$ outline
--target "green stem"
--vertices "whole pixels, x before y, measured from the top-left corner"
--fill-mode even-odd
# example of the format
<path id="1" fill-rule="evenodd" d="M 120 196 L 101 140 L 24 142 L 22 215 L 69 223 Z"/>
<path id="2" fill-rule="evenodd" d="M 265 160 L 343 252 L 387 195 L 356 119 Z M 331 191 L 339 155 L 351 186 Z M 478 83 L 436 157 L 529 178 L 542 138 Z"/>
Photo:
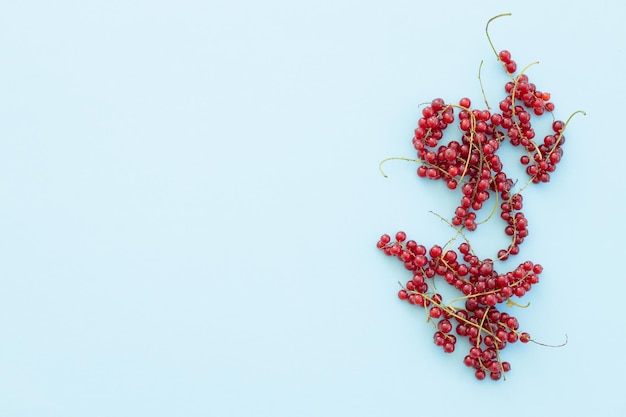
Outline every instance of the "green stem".
<path id="1" fill-rule="evenodd" d="M 501 59 L 493 43 L 489 34 L 489 26 L 491 22 L 501 17 L 507 16 L 511 16 L 511 13 L 502 13 L 504 14 L 500 14 L 493 17 L 487 22 L 485 30 L 488 41 L 492 49 L 498 60 L 505 70 L 505 71 L 509 76 L 513 81 L 514 79 L 513 75 L 506 71 L 506 65 Z"/>

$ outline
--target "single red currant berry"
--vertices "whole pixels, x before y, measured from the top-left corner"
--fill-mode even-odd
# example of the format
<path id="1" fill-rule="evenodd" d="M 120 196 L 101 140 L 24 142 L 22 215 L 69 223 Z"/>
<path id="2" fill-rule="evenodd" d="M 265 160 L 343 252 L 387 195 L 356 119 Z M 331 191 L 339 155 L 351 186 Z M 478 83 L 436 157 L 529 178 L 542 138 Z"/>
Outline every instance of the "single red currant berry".
<path id="1" fill-rule="evenodd" d="M 441 257 L 442 253 L 442 247 L 438 245 L 433 245 L 435 246 L 431 247 L 429 253 L 432 258 L 437 258 Z"/>
<path id="2" fill-rule="evenodd" d="M 475 359 L 481 357 L 482 353 L 482 350 L 478 347 L 472 347 L 469 352 L 469 356 Z"/>
<path id="3" fill-rule="evenodd" d="M 439 123 L 439 121 L 437 117 L 435 116 L 431 116 L 426 119 L 426 123 L 427 127 L 433 129 L 438 127 Z"/>
<path id="4" fill-rule="evenodd" d="M 562 121 L 558 120 L 557 120 L 553 122 L 552 127 L 554 131 L 554 132 L 559 133 L 563 130 L 564 126 L 564 124 Z"/>
<path id="5" fill-rule="evenodd" d="M 519 325 L 518 320 L 514 317 L 508 317 L 505 323 L 507 327 L 514 330 L 518 329 Z"/>
<path id="6" fill-rule="evenodd" d="M 490 361 L 496 358 L 497 356 L 497 352 L 496 350 L 492 348 L 488 348 L 483 351 L 481 357 L 485 362 Z"/>
<path id="7" fill-rule="evenodd" d="M 446 160 L 450 162 L 454 162 L 455 161 L 457 156 L 457 152 L 456 150 L 451 148 L 447 148 L 444 152 L 444 156 Z"/>
<path id="8" fill-rule="evenodd" d="M 438 111 L 442 109 L 445 105 L 445 101 L 441 98 L 436 98 L 432 100 L 431 105 L 431 106 L 434 111 Z"/>
<path id="9" fill-rule="evenodd" d="M 499 380 L 501 377 L 501 372 L 499 371 L 495 371 L 497 372 L 490 372 L 490 378 L 493 380 Z"/>
<path id="10" fill-rule="evenodd" d="M 469 254 L 471 249 L 469 244 L 466 242 L 464 242 L 459 245 L 459 252 L 464 255 Z"/>
<path id="11" fill-rule="evenodd" d="M 423 267 L 427 265 L 428 261 L 426 257 L 427 256 L 417 254 L 415 257 L 414 262 L 417 267 Z"/>
<path id="12" fill-rule="evenodd" d="M 459 105 L 462 107 L 466 108 L 470 108 L 471 104 L 471 100 L 469 98 L 465 97 L 459 100 Z"/>
<path id="13" fill-rule="evenodd" d="M 398 298 L 402 300 L 407 300 L 409 297 L 408 292 L 406 290 L 402 289 L 398 292 Z"/>
<path id="14" fill-rule="evenodd" d="M 515 72 L 517 68 L 517 64 L 513 61 L 510 61 L 512 62 L 506 63 L 506 71 L 511 74 Z"/>
<path id="15" fill-rule="evenodd" d="M 400 232 L 397 232 L 395 237 L 398 242 L 404 242 L 402 241 L 406 240 L 406 233 L 402 231 L 398 231 Z"/>
<path id="16" fill-rule="evenodd" d="M 442 309 L 436 306 L 432 306 L 429 312 L 430 313 L 430 317 L 437 319 L 437 318 L 441 317 L 442 313 Z"/>
<path id="17" fill-rule="evenodd" d="M 395 244 L 391 246 L 391 253 L 394 255 L 399 255 L 402 251 L 402 245 L 398 243 Z"/>
<path id="18" fill-rule="evenodd" d="M 511 53 L 507 50 L 501 50 L 498 55 L 501 61 L 505 63 L 505 64 L 511 62 Z"/>
<path id="19" fill-rule="evenodd" d="M 520 342 L 525 343 L 529 342 L 531 340 L 530 335 L 530 334 L 526 332 L 522 332 L 519 337 Z"/>
<path id="20" fill-rule="evenodd" d="M 489 363 L 487 367 L 491 372 L 497 372 L 501 370 L 500 363 L 497 362 L 499 361 L 493 361 Z"/>
<path id="21" fill-rule="evenodd" d="M 449 320 L 446 319 L 439 321 L 438 326 L 439 330 L 444 333 L 449 333 L 452 329 L 453 326 L 452 325 Z"/>
<path id="22" fill-rule="evenodd" d="M 458 256 L 456 252 L 453 250 L 449 250 L 445 252 L 444 259 L 447 261 L 445 262 L 451 263 L 456 261 Z"/>

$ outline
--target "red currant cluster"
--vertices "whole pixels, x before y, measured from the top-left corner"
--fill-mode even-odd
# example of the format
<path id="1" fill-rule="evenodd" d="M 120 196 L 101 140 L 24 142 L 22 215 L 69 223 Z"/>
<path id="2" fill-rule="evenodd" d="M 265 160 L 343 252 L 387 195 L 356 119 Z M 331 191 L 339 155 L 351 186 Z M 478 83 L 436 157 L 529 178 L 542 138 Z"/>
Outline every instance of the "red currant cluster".
<path id="1" fill-rule="evenodd" d="M 470 99 L 464 97 L 456 104 L 447 103 L 439 97 L 423 108 L 412 142 L 420 164 L 416 174 L 423 178 L 445 181 L 448 189 L 461 191 L 461 201 L 448 223 L 458 231 L 451 244 L 460 235 L 465 238 L 456 251 L 436 245 L 429 248 L 407 238 L 404 232 L 396 233 L 394 242 L 388 234 L 382 235 L 376 246 L 387 255 L 397 257 L 413 275 L 398 294 L 399 298 L 424 308 L 435 327 L 434 342 L 447 353 L 454 352 L 458 336 L 469 338 L 470 350 L 463 363 L 475 370 L 475 378 L 499 380 L 511 365 L 501 359 L 501 352 L 507 345 L 519 341 L 524 343 L 531 340 L 529 334 L 519 330 L 518 319 L 501 310 L 502 305 L 519 305 L 510 298 L 524 296 L 539 280 L 542 266 L 526 260 L 511 272 L 497 273 L 492 258 L 480 259 L 474 252 L 464 232 L 474 232 L 480 223 L 476 221 L 478 213 L 489 199 L 496 198 L 494 210 L 499 206 L 501 219 L 507 223 L 503 232 L 512 239 L 507 247 L 498 251 L 496 261 L 503 260 L 519 253 L 519 248 L 528 234 L 528 221 L 522 212 L 523 202 L 521 191 L 528 185 L 548 182 L 563 154 L 564 132 L 567 123 L 553 118 L 554 105 L 550 100 L 550 94 L 539 90 L 522 71 L 516 75 L 517 65 L 506 49 L 497 53 L 488 34 L 489 23 L 501 15 L 491 19 L 487 25 L 487 37 L 500 63 L 510 78 L 504 87 L 505 94 L 497 112 L 490 109 L 472 109 Z M 507 142 L 516 147 L 524 147 L 525 153 L 519 160 L 525 167 L 530 180 L 513 193 L 516 182 L 505 173 L 497 151 Z M 463 295 L 445 304 L 433 281 L 438 275 Z M 531 119 L 549 114 L 553 121 L 541 144 L 537 143 Z M 443 143 L 444 131 L 456 121 L 460 138 Z M 457 302 L 464 302 L 463 308 L 454 307 Z"/>
<path id="2" fill-rule="evenodd" d="M 475 368 L 475 374 L 478 379 L 484 379 L 488 374 L 493 379 L 500 379 L 502 373 L 510 370 L 510 363 L 501 360 L 500 353 L 508 344 L 520 341 L 524 343 L 530 340 L 529 333 L 519 331 L 518 320 L 497 307 L 502 304 L 512 304 L 511 297 L 521 297 L 539 281 L 539 275 L 542 271 L 541 265 L 526 261 L 510 272 L 500 274 L 494 268 L 494 262 L 490 259 L 481 259 L 472 253 L 469 243 L 464 242 L 459 245 L 458 250 L 444 250 L 439 244 L 428 248 L 412 240 L 407 241 L 405 232 L 397 232 L 393 243 L 390 236 L 386 234 L 381 237 L 377 245 L 387 256 L 397 256 L 414 275 L 397 294 L 399 298 L 426 309 L 430 319 L 435 325 L 434 342 L 447 353 L 454 352 L 458 336 L 468 337 L 471 348 L 464 361 L 466 365 Z M 462 296 L 445 304 L 442 295 L 436 292 L 434 281 L 435 276 L 442 277 L 446 282 L 461 292 Z M 464 301 L 464 308 L 455 308 L 454 303 Z"/>

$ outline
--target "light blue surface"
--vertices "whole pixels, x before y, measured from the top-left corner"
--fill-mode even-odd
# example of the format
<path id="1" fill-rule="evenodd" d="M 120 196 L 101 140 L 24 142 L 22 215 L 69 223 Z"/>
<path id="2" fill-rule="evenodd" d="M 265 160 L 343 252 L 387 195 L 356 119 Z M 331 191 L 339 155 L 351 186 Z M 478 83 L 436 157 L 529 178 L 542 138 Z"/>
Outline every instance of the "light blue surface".
<path id="1" fill-rule="evenodd" d="M 543 2 L 392 2 L 322 1 L 310 2 L 86 1 L 5 1 L 0 16 L 0 417 L 159 416 L 292 416 L 505 415 L 512 416 L 581 415 L 622 416 L 619 379 L 624 374 L 622 301 L 626 288 L 623 270 L 623 167 L 621 127 L 626 67 L 622 2 L 599 1 L 573 6 Z M 402 229 L 423 243 L 444 243 L 451 231 L 428 211 L 451 213 L 457 200 L 435 183 L 415 179 L 415 165 L 394 161 L 385 166 L 389 179 L 378 173 L 378 161 L 390 156 L 414 157 L 410 139 L 419 115 L 419 104 L 440 96 L 451 102 L 467 95 L 479 104 L 478 63 L 484 59 L 483 80 L 493 104 L 505 79 L 491 53 L 483 30 L 488 17 L 507 11 L 514 14 L 493 24 L 492 35 L 498 48 L 511 50 L 519 65 L 540 60 L 528 75 L 551 94 L 561 118 L 581 108 L 589 115 L 572 120 L 563 160 L 549 185 L 530 188 L 524 198 L 531 231 L 518 260 L 530 259 L 545 266 L 541 283 L 526 297 L 532 306 L 516 312 L 523 327 L 539 340 L 558 344 L 568 335 L 568 346 L 558 349 L 515 344 L 502 353 L 514 366 L 505 382 L 476 381 L 462 362 L 464 347 L 448 357 L 432 344 L 432 331 L 420 311 L 396 299 L 397 281 L 406 281 L 406 270 L 374 249 L 379 235 Z M 494 223 L 494 234 L 476 235 L 476 247 L 498 243 L 500 228 Z"/>

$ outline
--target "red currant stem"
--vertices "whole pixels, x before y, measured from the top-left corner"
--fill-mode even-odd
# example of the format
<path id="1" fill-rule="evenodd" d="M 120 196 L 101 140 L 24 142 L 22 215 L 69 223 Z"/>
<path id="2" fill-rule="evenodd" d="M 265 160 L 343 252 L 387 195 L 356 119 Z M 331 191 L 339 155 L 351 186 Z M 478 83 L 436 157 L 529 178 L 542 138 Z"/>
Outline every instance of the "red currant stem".
<path id="1" fill-rule="evenodd" d="M 502 371 L 503 377 L 505 379 L 506 379 L 504 376 L 504 370 L 502 364 L 501 356 L 500 354 L 500 350 L 497 345 L 497 342 L 494 346 L 496 353 L 497 360 L 499 364 Z M 499 342 L 501 342 L 501 339 L 500 339 L 496 336 L 493 337 Z M 485 317 L 486 317 L 488 309 L 487 309 L 485 313 Z M 484 369 L 484 363 L 483 365 L 481 360 L 481 364 L 483 367 Z M 490 323 L 492 322 L 490 321 L 489 321 Z"/>
<path id="2" fill-rule="evenodd" d="M 497 336 L 494 335 L 490 332 L 486 330 L 485 331 L 484 324 L 485 320 L 487 317 L 490 308 L 488 305 L 481 320 L 480 326 L 478 326 L 479 330 L 479 332 L 482 331 L 484 331 L 493 336 L 497 339 Z M 476 347 L 479 347 L 480 344 L 478 336 L 476 342 Z"/>
<path id="3" fill-rule="evenodd" d="M 471 157 L 472 147 L 475 146 L 473 142 L 475 129 L 476 125 L 476 118 L 471 109 L 458 105 L 454 104 L 450 104 L 450 106 L 459 108 L 460 109 L 468 111 L 470 118 L 471 122 L 470 129 L 469 148 L 467 160 L 465 162 L 464 168 L 459 180 L 458 183 L 462 182 L 467 172 L 469 165 Z M 480 147 L 476 147 L 477 148 L 480 152 Z"/>
<path id="4" fill-rule="evenodd" d="M 534 61 L 525 66 L 519 74 L 518 77 L 525 73 L 527 69 L 534 65 L 539 64 L 539 61 Z"/>
<path id="5" fill-rule="evenodd" d="M 450 306 L 456 302 L 462 301 L 471 298 L 473 298 L 490 294 L 495 294 L 501 291 L 499 290 L 501 289 L 495 289 L 497 290 L 493 290 L 480 293 L 474 293 L 466 295 L 462 297 L 458 297 L 454 299 L 449 302 Z M 468 282 L 467 280 L 463 279 L 464 282 Z"/>
<path id="6" fill-rule="evenodd" d="M 533 183 L 533 181 L 536 176 L 536 175 L 532 177 L 515 193 L 517 194 L 521 194 L 529 185 Z"/>
<path id="7" fill-rule="evenodd" d="M 530 339 L 530 342 L 534 343 L 541 346 L 548 347 L 552 347 L 556 348 L 565 346 L 568 342 L 568 337 L 566 333 L 565 335 L 565 340 L 563 343 L 556 345 L 551 345 L 539 342 L 533 339 Z"/>
<path id="8" fill-rule="evenodd" d="M 465 107 L 458 104 L 450 103 L 445 107 L 451 107 L 456 108 L 467 111 L 471 113 L 471 108 Z M 443 111 L 446 109 L 442 110 Z"/>
<path id="9" fill-rule="evenodd" d="M 514 82 L 515 80 L 514 76 L 507 71 L 506 70 L 506 65 L 502 60 L 499 55 L 493 43 L 489 34 L 489 26 L 492 21 L 501 17 L 507 16 L 511 16 L 511 13 L 504 13 L 495 16 L 488 20 L 485 30 L 488 41 L 492 49 L 498 60 L 505 70 L 505 71 Z"/>
<path id="10" fill-rule="evenodd" d="M 454 274 L 457 278 L 462 280 L 467 283 L 469 281 L 459 276 L 457 272 L 452 268 L 450 266 L 446 260 L 442 258 L 440 258 L 440 262 L 444 265 L 445 265 L 448 270 L 454 273 Z M 450 305 L 454 304 L 454 302 L 460 299 L 462 299 L 465 297 L 461 298 L 454 299 L 448 304 Z M 444 246 L 445 249 L 447 246 L 450 242 L 447 242 Z M 446 250 L 444 249 L 443 254 Z"/>
<path id="11" fill-rule="evenodd" d="M 481 60 L 479 65 L 478 74 L 478 78 L 481 90 L 485 104 L 487 108 L 487 110 L 491 110 L 490 106 L 489 106 L 485 91 L 482 80 L 481 75 L 481 71 L 483 63 L 483 60 Z"/>
<path id="12" fill-rule="evenodd" d="M 496 192 L 495 195 L 495 203 L 491 211 L 487 217 L 483 220 L 479 222 L 475 223 L 478 225 L 485 223 L 492 218 L 496 211 L 499 206 L 499 193 Z M 494 179 L 492 176 L 492 180 Z"/>
<path id="13" fill-rule="evenodd" d="M 388 178 L 388 175 L 383 171 L 382 166 L 385 162 L 392 160 L 399 161 L 404 161 L 417 163 L 428 164 L 427 162 L 419 159 L 408 158 L 404 157 L 390 157 L 383 159 L 379 164 L 379 170 L 382 175 L 386 178 Z"/>
<path id="14" fill-rule="evenodd" d="M 540 150 L 536 143 L 532 140 L 530 140 L 530 142 L 534 147 L 536 151 L 539 156 L 540 159 L 543 159 L 543 155 L 542 155 Z"/>
<path id="15" fill-rule="evenodd" d="M 379 164 L 379 170 L 383 177 L 388 178 L 388 175 L 383 171 L 382 166 L 385 162 L 392 160 L 398 160 L 412 162 L 418 163 L 422 163 L 426 162 L 419 159 L 415 159 L 400 157 L 390 157 L 383 159 Z"/>
<path id="16" fill-rule="evenodd" d="M 496 352 L 497 358 L 497 360 L 500 366 L 502 373 L 503 380 L 506 380 L 506 377 L 503 365 L 502 366 L 502 361 L 500 353 L 500 348 L 499 350 L 497 345 L 496 343 L 494 347 Z"/>
<path id="17" fill-rule="evenodd" d="M 526 305 L 522 305 L 510 299 L 508 300 L 507 301 L 507 307 L 513 307 L 513 306 L 521 308 L 527 308 L 530 306 L 530 302 L 529 301 Z"/>
<path id="18" fill-rule="evenodd" d="M 568 336 L 569 335 L 565 334 L 565 340 L 563 343 L 556 345 L 545 344 L 534 339 L 531 339 L 527 340 L 538 345 L 546 347 L 551 347 L 556 348 L 565 346 L 568 342 Z M 510 330 L 519 336 L 523 333 L 519 330 L 514 329 L 510 328 Z"/>
<path id="19" fill-rule="evenodd" d="M 559 134 L 555 144 L 548 154 L 548 156 L 556 149 L 559 144 L 560 144 L 563 133 L 565 130 L 568 124 L 574 116 L 575 115 L 580 113 L 581 114 L 585 116 L 586 116 L 586 112 L 582 110 L 577 110 L 569 116 L 565 123 L 564 123 L 563 127 L 559 132 Z"/>
<path id="20" fill-rule="evenodd" d="M 469 244 L 470 242 L 466 235 L 461 231 L 465 227 L 463 226 L 457 228 L 449 221 L 445 218 L 439 214 L 432 211 L 428 211 L 432 214 L 436 216 L 441 220 L 443 221 L 456 231 L 456 233 L 454 237 L 446 244 L 447 247 L 448 243 L 450 243 L 454 242 L 457 239 L 458 235 L 461 235 L 465 241 Z M 472 252 L 473 254 L 473 250 L 472 248 Z"/>
<path id="21" fill-rule="evenodd" d="M 455 242 L 457 237 L 458 237 L 458 232 L 454 237 L 450 239 L 442 246 L 444 253 L 445 253 L 453 242 Z M 442 258 L 442 260 L 447 267 L 448 265 Z"/>
<path id="22" fill-rule="evenodd" d="M 389 176 L 383 171 L 382 166 L 385 162 L 393 160 L 400 161 L 405 161 L 409 162 L 420 163 L 437 169 L 444 174 L 448 174 L 448 172 L 438 166 L 423 160 L 403 157 L 389 157 L 382 160 L 379 164 L 379 170 L 382 175 L 386 178 Z"/>
<path id="23" fill-rule="evenodd" d="M 511 283 L 511 287 L 515 287 L 519 285 L 527 278 L 530 273 L 527 273 L 527 274 L 520 278 L 512 284 Z M 529 302 L 527 306 L 531 305 L 530 304 Z M 517 306 L 521 307 L 523 306 L 519 305 Z"/>

